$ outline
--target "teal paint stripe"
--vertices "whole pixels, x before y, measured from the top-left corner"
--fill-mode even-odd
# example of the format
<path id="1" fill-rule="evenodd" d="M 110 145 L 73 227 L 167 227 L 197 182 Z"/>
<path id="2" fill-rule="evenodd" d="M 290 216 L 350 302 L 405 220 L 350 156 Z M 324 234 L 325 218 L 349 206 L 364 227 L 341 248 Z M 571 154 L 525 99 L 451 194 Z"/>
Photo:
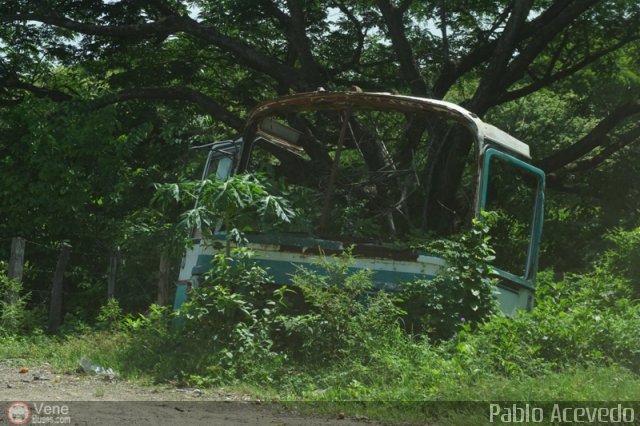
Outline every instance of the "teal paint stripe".
<path id="1" fill-rule="evenodd" d="M 528 280 L 498 268 L 494 267 L 495 274 L 500 277 L 526 288 L 533 289 L 535 288 L 534 284 L 532 280 Z"/>
<path id="2" fill-rule="evenodd" d="M 302 267 L 306 270 L 323 275 L 324 271 L 321 266 L 315 264 L 299 263 L 292 261 L 284 261 L 256 258 L 252 260 L 262 268 L 267 269 L 270 276 L 278 283 L 291 283 L 291 277 Z M 375 287 L 379 289 L 396 287 L 399 283 L 410 282 L 421 279 L 426 280 L 434 279 L 433 275 L 427 274 L 411 273 L 396 271 L 387 271 L 371 269 L 371 277 Z M 210 270 L 211 266 L 212 255 L 199 255 L 195 266 L 192 271 L 192 275 L 200 275 Z M 354 274 L 363 270 L 355 267 L 349 267 L 348 272 Z"/>
<path id="3" fill-rule="evenodd" d="M 177 311 L 187 299 L 187 285 L 185 284 L 179 284 L 176 288 L 176 292 L 174 302 L 174 308 L 173 306 L 174 311 Z"/>
<path id="4" fill-rule="evenodd" d="M 515 310 L 523 310 L 527 308 L 522 301 L 522 294 L 530 294 L 533 287 L 531 282 L 504 271 L 496 270 L 497 275 L 505 278 L 519 287 L 517 291 L 503 289 L 498 295 L 498 303 L 502 311 L 508 315 L 512 315 Z M 310 264 L 257 258 L 253 260 L 257 265 L 267 270 L 276 283 L 285 284 L 290 284 L 292 276 L 302 267 L 307 270 L 323 276 L 324 272 L 322 267 L 316 264 Z M 429 280 L 435 277 L 429 274 L 411 273 L 392 271 L 372 271 L 371 277 L 375 289 L 392 291 L 397 290 L 401 283 L 419 280 Z M 211 270 L 212 255 L 198 255 L 196 267 L 192 268 L 194 276 Z M 177 289 L 174 310 L 178 309 L 187 298 L 186 290 L 187 286 L 179 285 Z M 361 272 L 360 268 L 351 267 L 347 269 L 351 273 Z"/>
<path id="5" fill-rule="evenodd" d="M 277 283 L 290 283 L 292 274 L 293 275 L 302 267 L 307 270 L 318 274 L 323 275 L 324 271 L 320 266 L 313 264 L 305 264 L 286 261 L 278 261 L 267 259 L 256 259 L 256 263 L 263 268 L 268 269 L 269 273 Z M 396 287 L 399 283 L 410 282 L 420 279 L 427 280 L 433 279 L 434 275 L 401 272 L 399 271 L 386 271 L 370 269 L 372 281 L 375 287 L 379 289 Z M 362 271 L 362 269 L 354 267 L 348 267 L 349 274 L 354 274 Z"/>

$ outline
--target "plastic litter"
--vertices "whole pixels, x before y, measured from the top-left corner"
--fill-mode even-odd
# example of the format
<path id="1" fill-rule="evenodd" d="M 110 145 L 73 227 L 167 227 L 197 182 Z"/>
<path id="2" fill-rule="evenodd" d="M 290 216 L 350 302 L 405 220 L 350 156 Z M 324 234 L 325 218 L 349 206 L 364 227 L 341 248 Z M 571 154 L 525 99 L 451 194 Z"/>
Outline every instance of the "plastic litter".
<path id="1" fill-rule="evenodd" d="M 111 368 L 106 369 L 100 366 L 92 364 L 90 359 L 84 356 L 82 356 L 78 361 L 82 370 L 86 373 L 93 373 L 97 375 L 112 376 L 116 376 L 119 374 Z"/>

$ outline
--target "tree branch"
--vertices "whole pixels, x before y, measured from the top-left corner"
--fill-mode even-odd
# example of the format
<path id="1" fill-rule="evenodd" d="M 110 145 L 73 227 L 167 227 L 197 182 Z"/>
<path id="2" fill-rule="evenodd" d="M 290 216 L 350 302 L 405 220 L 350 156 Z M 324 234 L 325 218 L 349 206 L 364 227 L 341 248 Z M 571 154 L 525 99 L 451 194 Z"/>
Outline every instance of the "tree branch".
<path id="1" fill-rule="evenodd" d="M 640 139 L 640 126 L 637 126 L 622 135 L 613 143 L 607 144 L 602 150 L 592 157 L 571 163 L 559 170 L 557 174 L 564 172 L 579 172 L 594 169 L 617 152 Z"/>
<path id="2" fill-rule="evenodd" d="M 356 47 L 350 60 L 340 66 L 340 70 L 343 71 L 350 68 L 356 68 L 360 65 L 365 39 L 365 33 L 361 22 L 356 17 L 351 10 L 347 7 L 343 1 L 336 0 L 335 5 L 347 18 L 347 19 L 354 27 L 357 33 L 358 38 Z"/>
<path id="3" fill-rule="evenodd" d="M 154 35 L 168 36 L 173 33 L 181 31 L 181 25 L 183 18 L 175 15 L 162 18 L 156 21 L 137 24 L 121 25 L 101 25 L 78 22 L 56 14 L 24 13 L 12 15 L 0 15 L 0 20 L 5 21 L 33 21 L 68 29 L 80 33 L 90 35 L 112 37 L 123 39 L 135 39 L 147 36 Z"/>
<path id="4" fill-rule="evenodd" d="M 78 22 L 56 14 L 25 13 L 14 15 L 0 15 L 0 21 L 35 21 L 71 30 L 82 34 L 111 37 L 127 40 L 138 39 L 153 35 L 166 36 L 176 33 L 183 32 L 209 43 L 234 56 L 241 64 L 274 78 L 280 84 L 300 90 L 308 89 L 311 85 L 303 80 L 298 71 L 255 49 L 243 41 L 222 34 L 212 27 L 203 25 L 187 16 L 180 16 L 174 15 L 165 17 L 153 22 L 125 25 L 102 25 Z"/>
<path id="5" fill-rule="evenodd" d="M 537 91 L 575 73 L 610 53 L 628 44 L 629 42 L 640 39 L 639 37 L 631 37 L 622 40 L 610 46 L 584 58 L 575 64 L 567 67 L 555 73 L 546 75 L 545 77 L 541 78 L 526 86 L 510 91 L 508 91 L 495 102 L 494 105 L 505 103 L 520 98 Z"/>
<path id="6" fill-rule="evenodd" d="M 548 24 L 543 26 L 538 30 L 518 56 L 510 63 L 506 71 L 501 77 L 499 83 L 499 87 L 504 91 L 523 76 L 528 67 L 557 35 L 565 29 L 583 13 L 595 4 L 601 0 L 582 0 L 573 3 L 561 12 L 552 20 Z"/>
<path id="7" fill-rule="evenodd" d="M 377 0 L 378 6 L 383 16 L 394 49 L 400 64 L 400 71 L 403 78 L 408 84 L 413 95 L 422 96 L 429 96 L 430 92 L 425 81 L 421 75 L 419 68 L 416 62 L 412 48 L 406 36 L 403 20 L 403 9 L 395 7 L 390 0 Z"/>
<path id="8" fill-rule="evenodd" d="M 398 7 L 399 12 L 402 14 L 406 13 L 406 12 L 413 3 L 414 0 L 402 0 L 399 6 Z"/>
<path id="9" fill-rule="evenodd" d="M 166 16 L 168 16 L 177 15 L 178 13 L 170 6 L 163 0 L 148 0 L 160 13 Z"/>
<path id="10" fill-rule="evenodd" d="M 62 101 L 67 101 L 72 99 L 72 96 L 64 92 L 58 90 L 41 87 L 21 81 L 16 78 L 10 77 L 6 77 L 1 79 L 0 80 L 0 85 L 7 88 L 23 90 L 30 92 L 37 97 L 50 99 L 57 102 Z M 19 102 L 19 99 L 14 101 Z"/>
<path id="11" fill-rule="evenodd" d="M 111 104 L 136 99 L 182 100 L 197 104 L 204 111 L 213 117 L 223 122 L 236 130 L 241 131 L 244 126 L 244 121 L 230 112 L 207 95 L 189 88 L 183 87 L 174 87 L 170 88 L 156 87 L 141 87 L 126 90 L 94 100 L 91 105 L 95 108 L 99 108 Z"/>
<path id="12" fill-rule="evenodd" d="M 527 18 L 533 4 L 533 0 L 513 0 L 512 7 L 512 11 L 506 24 L 504 31 L 498 39 L 492 56 L 475 92 L 470 106 L 477 114 L 482 115 L 490 105 L 498 86 L 500 80 L 496 77 L 503 75 L 515 51 L 518 41 L 518 36 Z"/>
<path id="13" fill-rule="evenodd" d="M 306 33 L 305 16 L 299 0 L 287 0 L 287 3 L 291 18 L 291 27 L 292 43 L 298 52 L 303 72 L 309 81 L 316 87 L 322 83 L 322 69 L 313 56 L 309 40 Z"/>
<path id="14" fill-rule="evenodd" d="M 491 57 L 497 44 L 498 40 L 494 40 L 480 45 L 459 60 L 452 69 L 444 70 L 440 74 L 436 80 L 433 91 L 434 95 L 439 98 L 443 97 L 458 79 Z M 521 31 L 518 35 L 518 44 L 530 37 L 534 36 L 536 32 L 551 22 L 563 11 L 572 4 L 575 0 L 556 0 L 551 6 L 537 17 L 524 25 Z M 497 26 L 492 29 L 497 31 Z"/>
<path id="15" fill-rule="evenodd" d="M 555 68 L 560 58 L 561 53 L 565 48 L 567 44 L 569 37 L 569 32 L 563 33 L 563 35 L 559 43 L 559 47 L 554 51 L 547 65 L 547 68 L 544 74 L 545 77 L 552 75 Z"/>
<path id="16" fill-rule="evenodd" d="M 294 58 L 299 61 L 303 71 L 311 85 L 309 88 L 317 87 L 321 81 L 321 72 L 320 68 L 312 54 L 306 30 L 304 13 L 298 1 L 286 1 L 291 15 L 285 13 L 271 0 L 262 0 L 261 3 L 268 12 L 274 17 L 288 41 L 291 51 L 295 52 Z"/>
<path id="17" fill-rule="evenodd" d="M 606 135 L 621 122 L 625 119 L 633 115 L 640 113 L 640 100 L 636 100 L 622 105 L 617 108 L 604 119 L 593 129 L 586 135 L 577 142 L 565 148 L 560 150 L 541 160 L 535 163 L 536 166 L 542 169 L 547 173 L 553 172 L 579 159 L 590 152 L 606 143 Z"/>
<path id="18" fill-rule="evenodd" d="M 511 13 L 512 4 L 509 5 L 509 6 L 505 8 L 503 12 L 498 16 L 492 24 L 490 28 L 487 32 L 488 36 L 486 40 L 489 40 L 490 35 L 492 34 L 507 20 Z"/>
<path id="19" fill-rule="evenodd" d="M 448 35 L 447 31 L 448 21 L 447 11 L 446 6 L 446 2 L 442 0 L 440 7 L 440 28 L 442 40 L 443 62 L 444 62 L 443 67 L 447 68 L 451 67 L 450 58 L 450 49 Z"/>
<path id="20" fill-rule="evenodd" d="M 184 20 L 185 24 L 184 31 L 189 34 L 208 42 L 233 55 L 241 64 L 272 77 L 272 78 L 285 87 L 291 87 L 297 90 L 307 90 L 312 86 L 302 78 L 299 72 L 294 68 L 290 67 L 255 49 L 243 41 L 222 34 L 213 28 L 208 26 L 206 27 L 191 18 L 186 17 Z"/>

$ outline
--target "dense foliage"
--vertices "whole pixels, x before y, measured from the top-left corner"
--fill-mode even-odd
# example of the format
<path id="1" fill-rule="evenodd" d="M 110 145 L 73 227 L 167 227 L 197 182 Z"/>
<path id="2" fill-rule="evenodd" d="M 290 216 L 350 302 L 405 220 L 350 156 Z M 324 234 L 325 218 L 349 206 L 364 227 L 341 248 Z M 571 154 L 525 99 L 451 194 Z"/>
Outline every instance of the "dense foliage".
<path id="1" fill-rule="evenodd" d="M 632 0 L 487 0 L 457 2 L 393 0 L 216 1 L 162 0 L 101 1 L 5 0 L 0 8 L 0 352 L 0 357 L 40 357 L 63 369 L 75 370 L 78 357 L 85 355 L 130 377 L 192 385 L 249 385 L 268 395 L 293 399 L 480 399 L 640 399 L 640 310 L 640 129 L 639 120 L 640 3 Z M 465 167 L 472 158 L 471 141 L 447 125 L 400 113 L 383 120 L 371 112 L 351 117 L 322 115 L 309 120 L 309 129 L 329 142 L 319 146 L 308 141 L 289 152 L 277 148 L 253 158 L 256 174 L 243 174 L 224 181 L 201 175 L 210 142 L 238 138 L 250 109 L 273 96 L 320 90 L 383 91 L 453 101 L 530 145 L 533 164 L 545 171 L 548 188 L 535 309 L 509 319 L 495 312 L 493 262 L 521 267 L 522 246 L 529 240 L 530 194 L 518 186 L 517 173 L 497 173 L 500 190 L 490 194 L 496 202 L 511 206 L 513 211 L 473 221 L 469 209 L 474 178 Z M 243 244 L 243 232 L 274 229 L 318 235 L 317 221 L 341 236 L 439 252 L 448 262 L 444 273 L 433 280 L 408 283 L 397 293 L 373 292 L 368 272 L 350 273 L 348 253 L 296 273 L 290 286 L 275 286 L 244 248 L 232 253 L 232 246 Z M 209 237 L 225 227 L 226 250 L 217 252 L 211 271 L 179 312 L 167 308 L 169 283 L 175 279 L 185 245 L 195 227 Z M 53 337 L 42 332 L 61 242 L 74 247 L 64 277 L 64 324 Z M 11 237 L 27 238 L 25 272 L 21 283 L 5 276 Z M 338 151 L 337 136 L 347 121 L 360 138 L 347 138 L 332 199 L 323 195 Z M 462 228 L 471 223 L 464 234 L 444 240 L 439 236 Z M 107 282 L 115 276 L 115 299 L 107 300 Z M 284 117 L 290 125 L 301 117 Z"/>
<path id="2" fill-rule="evenodd" d="M 481 323 L 488 317 L 497 313 L 498 309 L 494 296 L 497 280 L 493 274 L 491 263 L 495 258 L 494 251 L 490 245 L 489 231 L 495 219 L 495 214 L 484 213 L 481 219 L 474 219 L 470 229 L 453 240 L 449 239 L 432 242 L 426 247 L 429 252 L 437 254 L 447 262 L 446 268 L 433 279 L 405 283 L 401 292 L 402 304 L 405 311 L 405 326 L 413 332 L 428 334 L 431 338 L 448 339 L 459 329 L 460 325 Z"/>
<path id="3" fill-rule="evenodd" d="M 248 110 L 262 100 L 296 91 L 347 89 L 355 84 L 365 90 L 386 91 L 450 100 L 460 104 L 531 145 L 534 162 L 546 171 L 550 188 L 542 265 L 562 272 L 583 271 L 607 246 L 601 237 L 614 227 L 635 228 L 638 224 L 638 128 L 635 116 L 638 112 L 638 4 L 634 1 L 483 1 L 448 4 L 438 1 L 323 1 L 283 2 L 257 0 L 225 1 L 30 2 L 6 0 L 0 13 L 0 157 L 2 176 L 0 238 L 22 235 L 51 249 L 28 245 L 27 257 L 36 267 L 26 279 L 35 303 L 45 300 L 57 244 L 66 240 L 74 247 L 68 289 L 80 302 L 69 302 L 66 310 L 87 319 L 96 313 L 84 301 L 105 296 L 105 274 L 112 251 L 120 251 L 118 296 L 126 310 L 144 309 L 151 300 L 162 253 L 168 255 L 174 273 L 180 257 L 180 236 L 172 235 L 180 212 L 149 208 L 155 185 L 197 179 L 205 154 L 188 148 L 237 136 Z M 415 139 L 392 152 L 398 170 L 413 166 L 415 193 L 410 212 L 431 211 L 437 219 L 422 225 L 436 232 L 451 229 L 458 207 L 459 186 L 466 184 L 460 166 L 469 151 L 468 141 L 448 139 L 443 129 L 430 128 L 431 158 L 424 164 L 411 165 L 412 154 L 428 151 L 420 137 L 426 130 L 418 123 L 405 123 Z M 359 219 L 373 207 L 347 199 L 333 218 L 336 226 L 368 234 L 386 232 L 379 224 Z M 326 151 L 304 152 L 318 169 L 306 175 L 324 176 L 327 172 Z M 366 164 L 375 172 L 383 147 L 371 143 Z M 2 244 L 3 257 L 8 257 L 8 244 Z"/>
<path id="4" fill-rule="evenodd" d="M 187 320 L 178 335 L 164 334 L 177 347 L 188 344 L 181 357 L 197 356 L 198 362 L 182 362 L 180 368 L 193 367 L 195 373 L 214 381 L 247 380 L 247 375 L 262 374 L 256 380 L 288 382 L 291 370 L 314 368 L 319 362 L 331 371 L 337 363 L 366 371 L 383 367 L 377 363 L 412 355 L 412 351 L 431 351 L 433 359 L 425 365 L 422 359 L 406 359 L 412 369 L 445 368 L 452 374 L 458 368 L 470 373 L 504 375 L 508 377 L 531 376 L 587 365 L 620 365 L 640 373 L 640 343 L 637 332 L 640 321 L 639 305 L 632 295 L 628 279 L 616 273 L 615 262 L 605 261 L 589 273 L 555 282 L 548 275 L 541 280 L 538 301 L 533 311 L 514 318 L 495 316 L 488 321 L 486 314 L 474 321 L 460 317 L 456 323 L 438 324 L 433 337 L 457 331 L 457 336 L 439 346 L 421 339 L 421 334 L 408 333 L 400 327 L 407 312 L 399 308 L 404 299 L 383 292 L 367 293 L 372 284 L 365 273 L 348 273 L 349 257 L 332 264 L 324 264 L 325 272 L 321 275 L 302 269 L 294 279 L 295 286 L 275 288 L 267 286 L 267 272 L 255 266 L 244 254 L 235 263 L 221 255 L 214 263 L 215 269 L 206 283 L 178 316 Z M 471 293 L 486 285 L 479 281 L 469 281 L 454 273 L 467 270 L 453 266 L 444 276 L 455 289 L 456 284 Z M 479 313 L 471 304 L 457 305 L 460 314 L 470 318 Z M 619 254 L 628 255 L 622 243 L 607 252 L 607 259 L 617 259 Z M 426 370 L 421 376 L 429 383 L 436 379 Z M 616 236 L 621 240 L 628 239 L 631 233 L 619 232 Z M 430 320 L 440 311 L 431 310 L 424 312 Z M 170 365 L 164 364 L 160 371 L 165 375 Z M 479 297 L 485 303 L 490 303 L 491 298 Z M 303 303 L 296 296 L 295 291 L 300 292 Z"/>
<path id="5" fill-rule="evenodd" d="M 596 269 L 555 282 L 548 273 L 540 281 L 536 308 L 515 318 L 492 316 L 475 323 L 458 321 L 455 336 L 439 343 L 404 328 L 402 299 L 390 294 L 366 292 L 371 283 L 366 273 L 349 273 L 349 257 L 321 265 L 326 269 L 321 276 L 308 270 L 299 270 L 293 287 L 270 287 L 268 272 L 252 263 L 250 253 L 242 248 L 232 259 L 220 253 L 213 262 L 214 269 L 177 315 L 154 304 L 145 316 L 124 315 L 115 300 L 101 307 L 95 331 L 55 338 L 43 337 L 37 330 L 27 337 L 19 337 L 4 327 L 0 355 L 43 357 L 64 368 L 76 369 L 79 357 L 86 357 L 130 377 L 195 386 L 250 386 L 259 396 L 276 399 L 395 401 L 384 406 L 346 405 L 343 410 L 351 414 L 364 412 L 376 417 L 423 421 L 426 416 L 453 416 L 456 410 L 426 413 L 413 400 L 504 399 L 529 401 L 550 400 L 632 400 L 639 396 L 640 343 L 637 331 L 640 324 L 640 307 L 633 297 L 629 279 L 619 272 L 619 259 L 638 255 L 638 251 L 628 252 L 624 243 L 636 233 L 619 231 L 612 238 L 617 242 Z M 483 413 L 466 413 L 473 418 Z"/>

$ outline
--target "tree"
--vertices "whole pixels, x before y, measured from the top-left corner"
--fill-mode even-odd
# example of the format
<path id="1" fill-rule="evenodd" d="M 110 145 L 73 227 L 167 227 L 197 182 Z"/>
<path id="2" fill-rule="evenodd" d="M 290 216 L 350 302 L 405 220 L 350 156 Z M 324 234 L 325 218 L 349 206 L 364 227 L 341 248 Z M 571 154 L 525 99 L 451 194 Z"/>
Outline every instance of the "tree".
<path id="1" fill-rule="evenodd" d="M 482 117 L 496 107 L 525 98 L 546 88 L 566 91 L 566 81 L 575 82 L 592 73 L 598 82 L 616 75 L 615 63 L 621 50 L 638 55 L 640 4 L 627 0 L 476 0 L 464 2 L 368 0 L 346 2 L 339 0 L 278 0 L 210 1 L 138 0 L 111 3 L 93 0 L 74 2 L 5 0 L 0 17 L 3 56 L 0 71 L 2 105 L 21 103 L 26 93 L 60 102 L 80 99 L 95 108 L 131 100 L 185 102 L 196 105 L 201 112 L 237 131 L 242 127 L 244 111 L 266 98 L 294 91 L 343 88 L 355 84 L 368 90 L 396 90 L 402 93 L 454 100 Z M 599 123 L 536 162 L 561 186 L 564 174 L 594 169 L 618 151 L 638 140 L 640 127 L 630 120 L 640 112 L 639 100 L 630 92 L 614 103 L 595 105 Z M 437 212 L 437 219 L 426 226 L 440 232 L 450 227 L 454 193 L 461 182 L 463 164 L 470 148 L 469 142 L 452 133 L 441 132 L 427 167 L 419 171 L 425 186 L 426 209 Z M 97 93 L 78 93 L 64 86 L 51 70 L 61 66 L 74 67 L 104 88 Z M 419 140 L 425 126 L 415 122 L 407 132 Z M 407 150 L 417 148 L 407 143 Z"/>
<path id="2" fill-rule="evenodd" d="M 0 112 L 0 161 L 2 185 L 0 235 L 5 238 L 21 234 L 28 239 L 27 260 L 34 266 L 26 277 L 28 288 L 34 291 L 33 304 L 37 305 L 47 295 L 59 241 L 71 241 L 74 247 L 64 290 L 76 295 L 67 305 L 67 311 L 77 310 L 88 316 L 99 307 L 94 300 L 106 297 L 105 277 L 111 251 L 121 246 L 125 262 L 119 269 L 117 295 L 127 300 L 123 304 L 127 309 L 148 305 L 149 293 L 143 289 L 153 281 L 151 272 L 157 266 L 161 248 L 169 245 L 166 239 L 163 247 L 156 240 L 154 217 L 145 211 L 152 197 L 153 183 L 185 176 L 193 177 L 188 159 L 193 157 L 185 145 L 175 144 L 175 133 L 181 133 L 190 125 L 184 112 L 169 111 L 163 106 L 136 108 L 136 104 L 112 105 L 96 109 L 87 109 L 85 104 L 74 100 L 61 103 L 45 98 L 27 96 L 19 103 Z M 66 85 L 78 92 L 83 89 L 75 78 L 66 76 Z"/>

